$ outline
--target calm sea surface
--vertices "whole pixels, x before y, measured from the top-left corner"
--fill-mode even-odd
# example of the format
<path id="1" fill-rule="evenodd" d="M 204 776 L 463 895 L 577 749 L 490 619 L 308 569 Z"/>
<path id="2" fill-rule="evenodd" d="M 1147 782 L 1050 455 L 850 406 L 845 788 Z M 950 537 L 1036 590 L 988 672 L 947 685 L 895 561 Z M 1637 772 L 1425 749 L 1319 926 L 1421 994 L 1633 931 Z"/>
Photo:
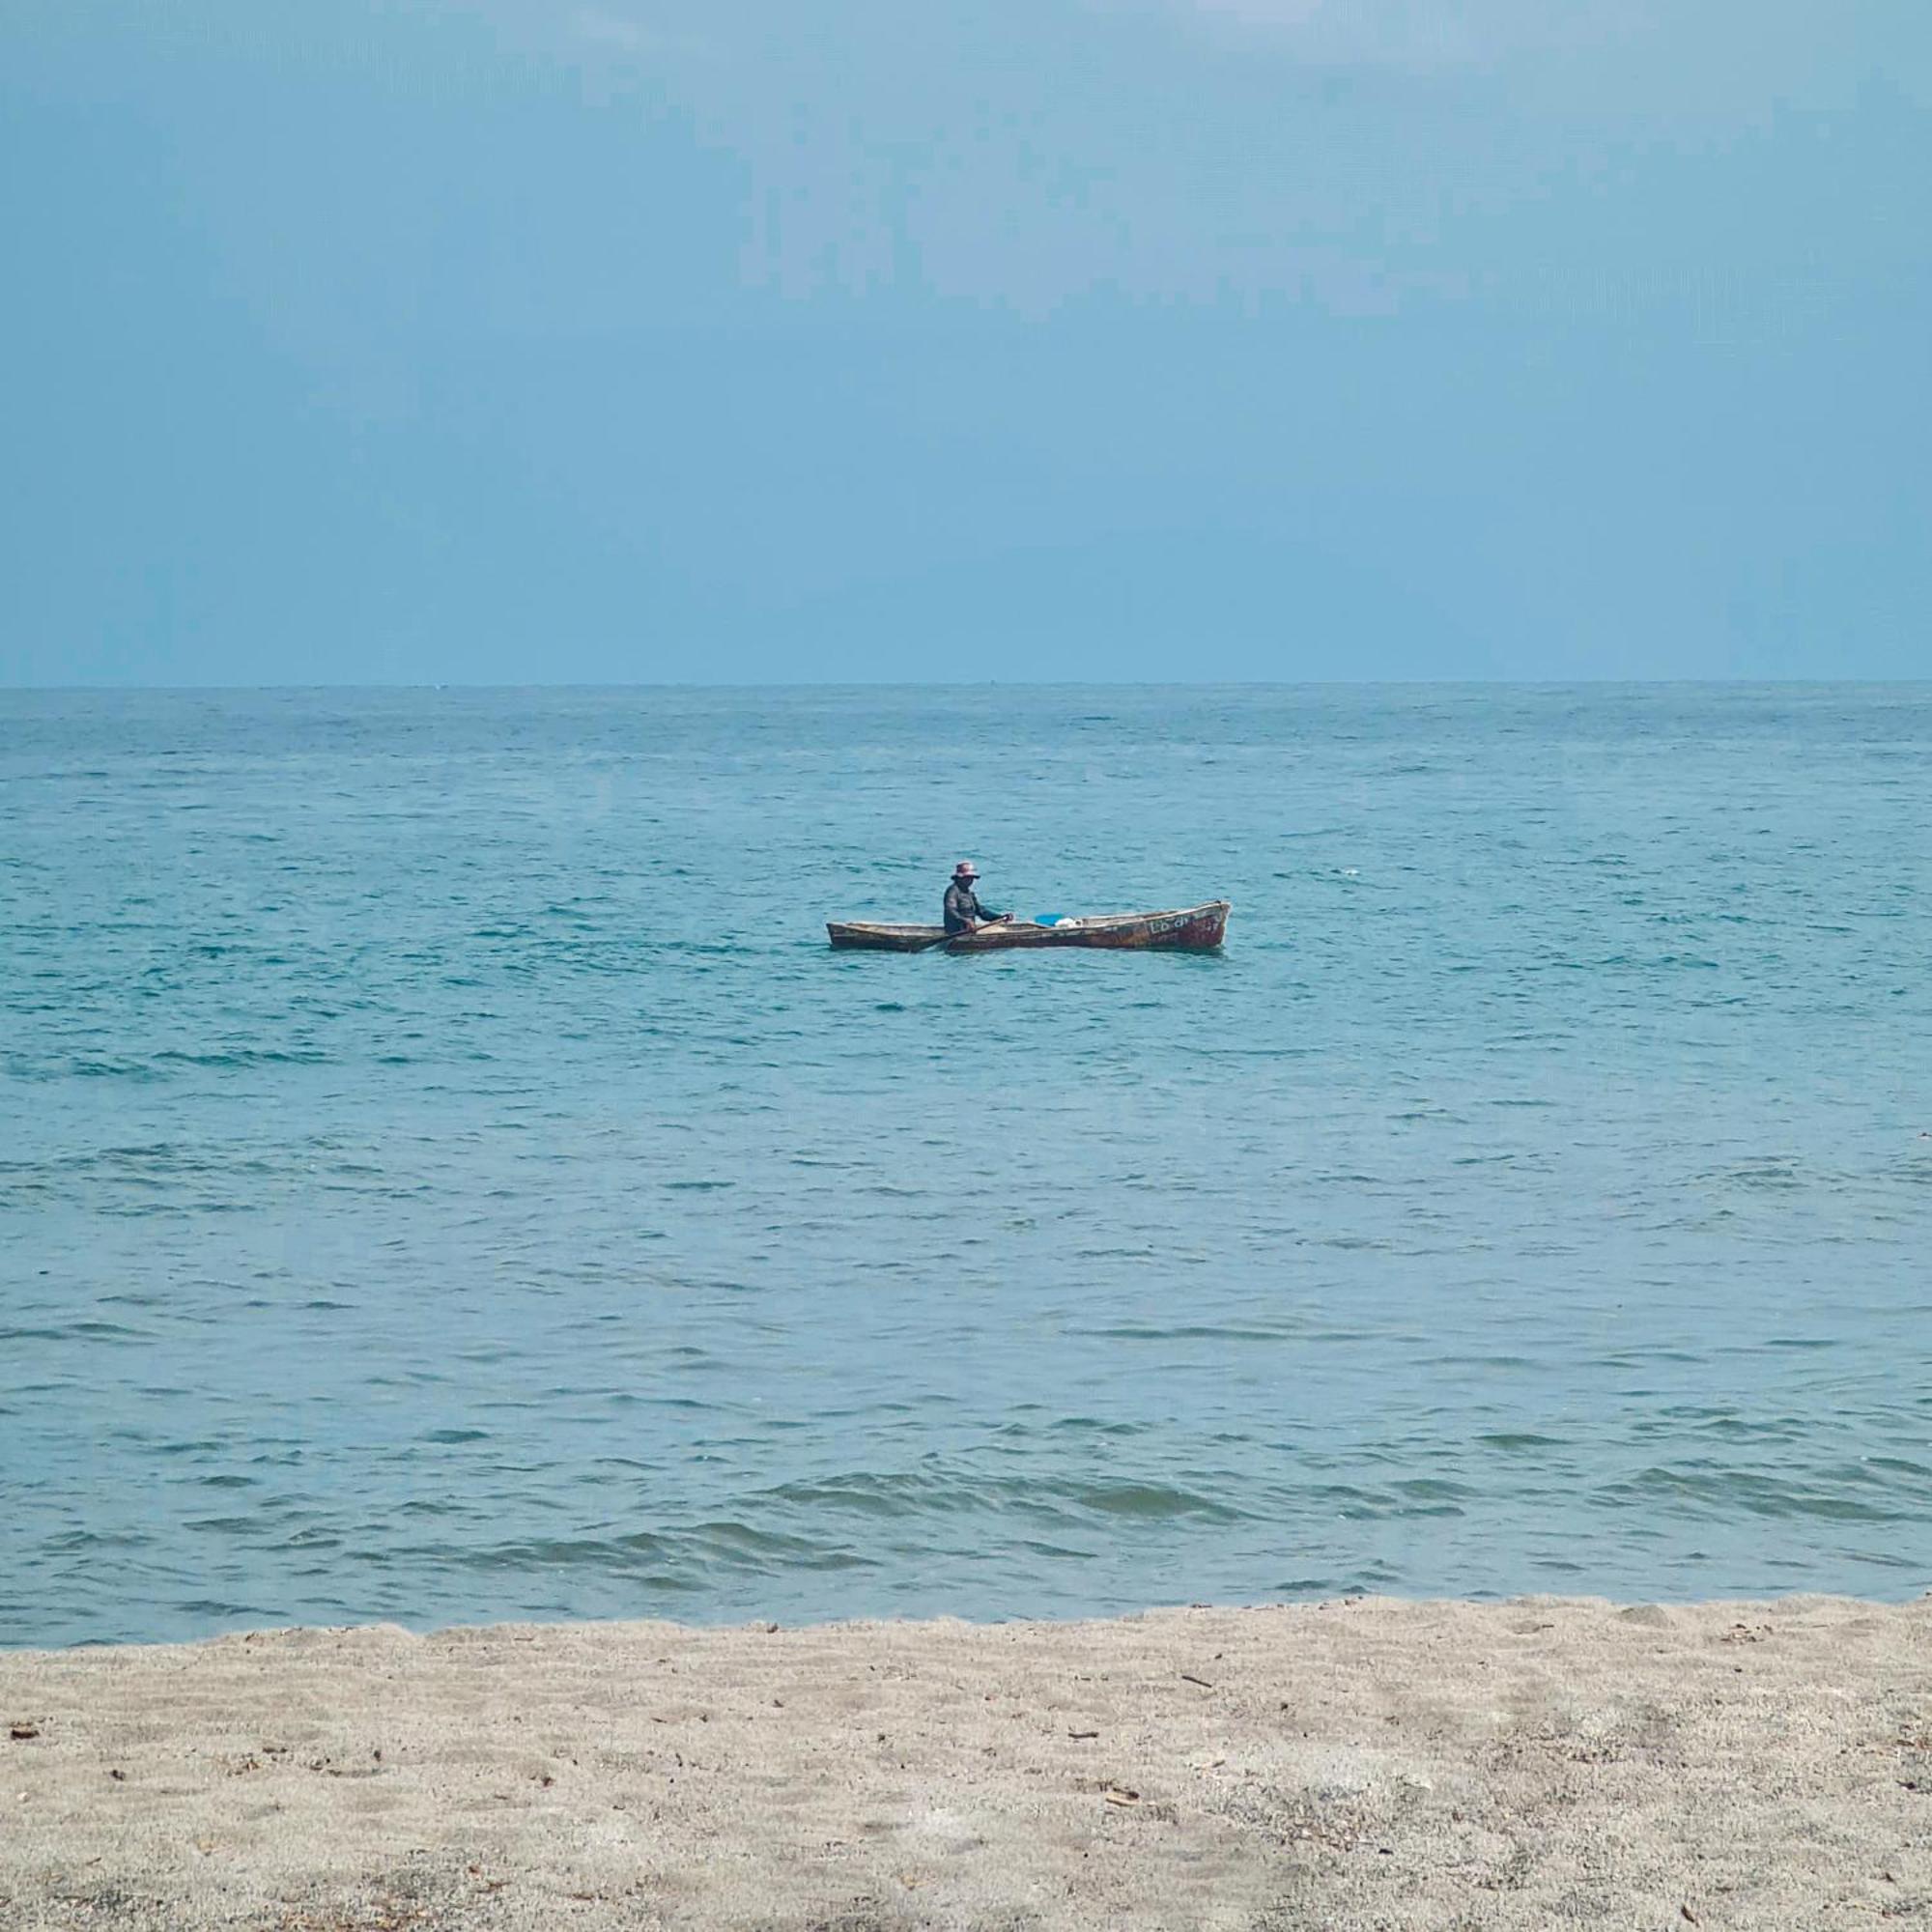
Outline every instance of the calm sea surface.
<path id="1" fill-rule="evenodd" d="M 1685 1596 L 1818 1588 L 1905 1598 L 1932 1577 L 1932 688 L 0 694 L 0 1643 L 173 1637 L 283 1621 L 1048 1613 L 1370 1591 Z M 956 855 L 981 864 L 986 902 L 1032 913 L 1236 901 L 1225 955 L 833 955 L 825 917 L 929 918 Z"/>

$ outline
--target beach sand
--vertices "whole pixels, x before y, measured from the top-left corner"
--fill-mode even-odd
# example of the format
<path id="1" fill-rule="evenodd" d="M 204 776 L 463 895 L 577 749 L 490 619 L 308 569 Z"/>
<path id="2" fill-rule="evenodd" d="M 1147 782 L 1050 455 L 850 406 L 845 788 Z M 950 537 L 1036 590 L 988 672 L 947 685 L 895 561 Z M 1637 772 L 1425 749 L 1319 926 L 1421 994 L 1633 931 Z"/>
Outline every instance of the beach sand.
<path id="1" fill-rule="evenodd" d="M 1932 1602 L 1895 1607 L 1817 1598 L 1670 1608 L 1536 1600 L 1494 1605 L 1366 1600 L 1287 1607 L 1179 1610 L 1077 1625 L 893 1624 L 702 1630 L 657 1624 L 275 1632 L 192 1645 L 0 1655 L 0 1925 L 283 1928 L 924 1927 L 1838 1927 L 1932 1920 Z"/>

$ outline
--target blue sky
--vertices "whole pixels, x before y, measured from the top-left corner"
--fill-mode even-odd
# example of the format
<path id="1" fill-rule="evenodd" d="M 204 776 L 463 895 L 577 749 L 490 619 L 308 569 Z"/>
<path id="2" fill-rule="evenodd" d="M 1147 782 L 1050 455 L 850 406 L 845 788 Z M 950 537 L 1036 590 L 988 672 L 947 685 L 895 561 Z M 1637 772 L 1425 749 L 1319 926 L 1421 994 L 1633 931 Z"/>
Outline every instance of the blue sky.
<path id="1" fill-rule="evenodd" d="M 0 14 L 0 682 L 232 683 L 1918 675 L 1931 674 L 1932 10 L 1915 0 L 14 0 Z"/>

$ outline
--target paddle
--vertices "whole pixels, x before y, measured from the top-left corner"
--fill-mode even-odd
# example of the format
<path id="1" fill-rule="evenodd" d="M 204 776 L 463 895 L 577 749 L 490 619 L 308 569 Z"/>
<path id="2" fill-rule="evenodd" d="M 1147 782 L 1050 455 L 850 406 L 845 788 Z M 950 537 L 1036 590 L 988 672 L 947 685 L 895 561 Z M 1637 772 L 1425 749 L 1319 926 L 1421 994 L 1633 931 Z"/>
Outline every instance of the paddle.
<path id="1" fill-rule="evenodd" d="M 969 927 L 962 933 L 943 933 L 936 938 L 922 942 L 911 950 L 917 952 L 950 945 L 954 941 L 968 936 L 980 927 Z M 1008 913 L 983 922 L 982 924 L 1009 923 L 1014 915 Z"/>

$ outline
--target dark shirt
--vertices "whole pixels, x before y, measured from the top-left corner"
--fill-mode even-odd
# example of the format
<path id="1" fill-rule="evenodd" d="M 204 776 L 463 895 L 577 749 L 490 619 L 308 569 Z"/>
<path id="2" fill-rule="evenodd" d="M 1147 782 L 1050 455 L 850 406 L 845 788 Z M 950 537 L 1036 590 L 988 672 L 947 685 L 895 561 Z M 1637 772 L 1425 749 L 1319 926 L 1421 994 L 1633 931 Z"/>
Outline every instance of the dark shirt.
<path id="1" fill-rule="evenodd" d="M 944 900 L 944 920 L 946 932 L 952 934 L 970 930 L 975 924 L 987 922 L 996 916 L 981 906 L 972 887 L 955 879 L 946 890 Z"/>

